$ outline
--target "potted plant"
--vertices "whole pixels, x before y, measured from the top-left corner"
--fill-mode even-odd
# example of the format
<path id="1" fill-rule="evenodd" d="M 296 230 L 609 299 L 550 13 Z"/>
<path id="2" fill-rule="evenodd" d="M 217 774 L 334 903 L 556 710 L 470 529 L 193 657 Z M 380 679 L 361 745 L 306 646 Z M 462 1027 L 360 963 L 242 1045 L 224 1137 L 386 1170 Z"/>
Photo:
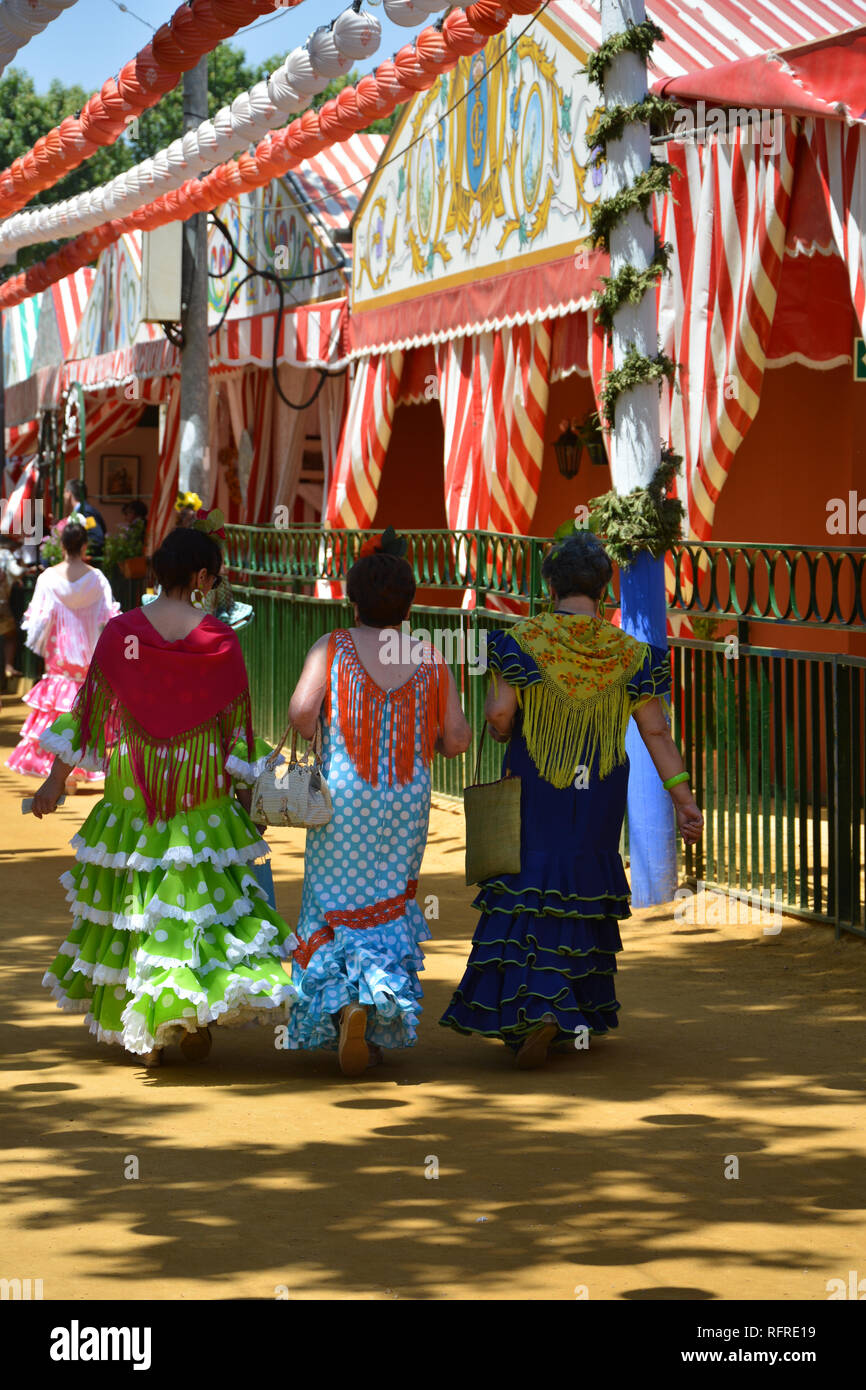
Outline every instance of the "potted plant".
<path id="1" fill-rule="evenodd" d="M 143 578 L 146 573 L 147 564 L 144 548 L 146 522 L 142 519 L 137 519 L 126 526 L 121 526 L 117 532 L 106 537 L 104 554 L 106 571 L 110 572 L 113 566 L 117 566 L 124 578 L 130 579 Z"/>

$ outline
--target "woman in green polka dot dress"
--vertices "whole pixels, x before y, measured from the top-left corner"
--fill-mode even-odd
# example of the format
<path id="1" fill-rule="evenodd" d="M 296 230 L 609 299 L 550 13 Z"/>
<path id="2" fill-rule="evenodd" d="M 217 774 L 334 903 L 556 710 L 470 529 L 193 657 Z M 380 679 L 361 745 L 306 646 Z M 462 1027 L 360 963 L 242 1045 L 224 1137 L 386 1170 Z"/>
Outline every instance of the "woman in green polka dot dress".
<path id="1" fill-rule="evenodd" d="M 247 676 L 237 637 L 229 627 L 193 606 L 193 596 L 209 592 L 219 576 L 222 556 L 215 539 L 199 530 L 177 530 L 168 536 L 152 560 L 163 594 L 150 606 L 111 619 L 98 642 L 88 676 L 71 712 L 61 715 L 41 737 L 42 747 L 56 755 L 50 775 L 33 800 L 37 818 L 54 811 L 71 767 L 106 767 L 105 794 L 73 839 L 77 864 L 62 878 L 74 923 L 44 981 L 62 1009 L 82 1012 L 98 1041 L 119 1044 L 151 1066 L 160 1064 L 163 1048 L 176 1040 L 188 1061 L 205 1057 L 211 1046 L 209 1024 L 282 1023 L 296 994 L 282 962 L 289 959 L 297 939 L 267 901 L 252 868 L 269 851 L 235 796 L 232 784 L 250 787 L 269 748 L 253 742 Z"/>

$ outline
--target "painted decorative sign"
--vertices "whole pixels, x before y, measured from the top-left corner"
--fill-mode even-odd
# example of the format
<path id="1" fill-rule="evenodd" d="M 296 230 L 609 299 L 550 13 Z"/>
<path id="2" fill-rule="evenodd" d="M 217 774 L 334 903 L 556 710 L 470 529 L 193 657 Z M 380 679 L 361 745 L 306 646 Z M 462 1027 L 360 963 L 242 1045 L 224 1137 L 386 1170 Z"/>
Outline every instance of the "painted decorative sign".
<path id="1" fill-rule="evenodd" d="M 279 275 L 285 282 L 285 306 L 333 297 L 345 292 L 345 278 L 332 268 L 338 253 L 299 207 L 286 180 L 276 179 L 263 188 L 242 194 L 239 199 L 215 209 L 241 254 L 233 257 L 231 245 L 217 226 L 209 225 L 208 255 L 209 265 L 209 309 L 212 322 L 220 317 L 231 299 L 227 318 L 245 318 L 258 313 L 275 311 L 279 306 L 277 287 L 258 276 L 245 281 L 250 269 L 242 260 Z"/>
<path id="2" fill-rule="evenodd" d="M 557 19 L 545 14 L 510 48 L 526 21 L 517 18 L 506 32 L 490 40 L 482 53 L 462 59 L 454 71 L 410 103 L 362 202 L 355 224 L 353 284 L 353 309 L 378 308 L 397 301 L 571 255 L 586 240 L 591 207 L 601 193 L 602 169 L 592 166 L 593 134 L 601 114 L 600 95 L 582 71 L 587 56 Z"/>
<path id="3" fill-rule="evenodd" d="M 100 255 L 96 277 L 82 316 L 70 356 L 78 360 L 132 346 L 143 337 L 161 336 L 158 326 L 141 325 L 141 261 L 140 236 L 125 235 Z"/>

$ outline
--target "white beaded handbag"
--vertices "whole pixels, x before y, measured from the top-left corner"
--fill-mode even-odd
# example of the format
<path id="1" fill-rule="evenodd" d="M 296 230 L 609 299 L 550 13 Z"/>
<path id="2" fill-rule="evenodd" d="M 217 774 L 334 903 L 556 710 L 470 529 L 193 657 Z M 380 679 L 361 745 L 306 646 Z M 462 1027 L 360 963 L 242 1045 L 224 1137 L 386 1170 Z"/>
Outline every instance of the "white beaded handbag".
<path id="1" fill-rule="evenodd" d="M 268 758 L 253 787 L 250 814 L 254 823 L 301 828 L 321 827 L 329 823 L 333 814 L 332 798 L 321 768 L 321 728 L 317 726 L 316 735 L 301 760 L 297 755 L 297 734 L 293 729 L 289 761 L 278 771 L 282 751 L 291 729 L 290 725 L 276 750 Z"/>

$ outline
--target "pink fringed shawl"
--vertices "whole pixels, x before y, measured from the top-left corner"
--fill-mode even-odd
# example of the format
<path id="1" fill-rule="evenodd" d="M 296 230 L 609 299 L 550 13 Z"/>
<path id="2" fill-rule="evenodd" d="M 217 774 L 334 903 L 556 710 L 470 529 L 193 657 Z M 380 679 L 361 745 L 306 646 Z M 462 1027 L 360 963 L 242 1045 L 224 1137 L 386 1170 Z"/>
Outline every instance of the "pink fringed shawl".
<path id="1" fill-rule="evenodd" d="M 178 808 L 178 788 L 181 781 L 194 803 L 203 799 L 213 784 L 215 751 L 222 753 L 221 773 L 235 739 L 243 734 L 250 749 L 253 745 L 248 677 L 238 639 L 232 630 L 209 614 L 187 637 L 171 643 L 162 638 L 141 608 L 114 618 L 105 628 L 97 644 L 88 676 L 76 700 L 82 749 L 97 748 L 104 728 L 108 747 L 120 738 L 126 743 L 134 779 L 145 800 L 149 820 L 172 818 Z M 188 756 L 178 757 L 182 745 Z"/>

